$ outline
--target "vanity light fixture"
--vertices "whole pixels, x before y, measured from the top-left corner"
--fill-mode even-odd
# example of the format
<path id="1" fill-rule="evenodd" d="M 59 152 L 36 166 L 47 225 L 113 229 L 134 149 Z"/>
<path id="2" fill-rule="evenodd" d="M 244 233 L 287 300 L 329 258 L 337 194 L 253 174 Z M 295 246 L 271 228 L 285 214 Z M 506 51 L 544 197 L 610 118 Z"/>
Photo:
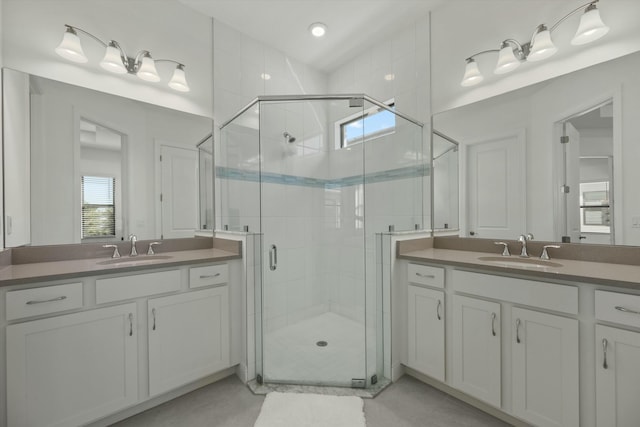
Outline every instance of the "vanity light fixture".
<path id="1" fill-rule="evenodd" d="M 83 50 L 78 33 L 85 34 L 105 47 L 105 53 L 103 58 L 100 62 L 100 66 L 107 71 L 118 74 L 133 74 L 143 80 L 151 82 L 159 82 L 161 78 L 156 68 L 156 63 L 163 62 L 169 62 L 177 65 L 168 84 L 170 88 L 182 92 L 190 92 L 187 82 L 183 64 L 177 61 L 169 59 L 153 59 L 149 51 L 143 50 L 137 53 L 135 57 L 129 57 L 117 41 L 111 40 L 107 43 L 88 32 L 77 27 L 65 24 L 66 29 L 61 42 L 54 51 L 62 57 L 68 60 L 79 63 L 86 63 L 88 60 Z"/>
<path id="2" fill-rule="evenodd" d="M 488 53 L 498 52 L 498 60 L 494 70 L 494 74 L 503 74 L 513 71 L 524 62 L 534 62 L 546 59 L 555 54 L 559 50 L 552 41 L 551 34 L 566 19 L 580 11 L 584 10 L 576 33 L 571 41 L 571 45 L 580 45 L 592 42 L 602 37 L 608 33 L 609 27 L 604 24 L 596 5 L 601 0 L 593 0 L 568 13 L 552 26 L 548 28 L 544 23 L 537 26 L 529 42 L 522 44 L 513 39 L 507 39 L 502 42 L 499 49 L 491 49 L 475 53 L 466 59 L 466 66 L 464 75 L 460 84 L 465 87 L 477 85 L 484 79 L 478 67 L 475 57 Z"/>

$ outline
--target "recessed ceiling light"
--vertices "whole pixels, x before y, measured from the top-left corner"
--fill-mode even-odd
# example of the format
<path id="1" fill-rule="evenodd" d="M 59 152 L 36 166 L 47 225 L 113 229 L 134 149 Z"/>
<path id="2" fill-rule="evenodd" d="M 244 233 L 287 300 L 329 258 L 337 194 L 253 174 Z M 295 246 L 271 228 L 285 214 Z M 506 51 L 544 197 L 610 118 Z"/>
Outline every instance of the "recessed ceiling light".
<path id="1" fill-rule="evenodd" d="M 314 23 L 309 26 L 309 30 L 313 36 L 318 37 L 322 37 L 326 34 L 327 28 L 326 24 L 319 22 L 315 22 L 317 23 Z"/>
<path id="2" fill-rule="evenodd" d="M 265 80 L 269 80 L 271 79 L 271 75 L 267 73 L 262 73 L 261 76 L 262 79 Z"/>

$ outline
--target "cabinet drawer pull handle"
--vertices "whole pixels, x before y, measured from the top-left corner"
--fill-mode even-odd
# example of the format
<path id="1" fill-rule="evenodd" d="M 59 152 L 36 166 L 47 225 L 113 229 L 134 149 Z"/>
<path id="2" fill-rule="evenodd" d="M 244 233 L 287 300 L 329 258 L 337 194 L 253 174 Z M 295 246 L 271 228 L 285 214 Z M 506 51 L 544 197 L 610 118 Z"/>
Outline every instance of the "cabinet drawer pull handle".
<path id="1" fill-rule="evenodd" d="M 129 313 L 128 317 L 130 325 L 129 337 L 133 335 L 133 314 L 131 313 Z"/>
<path id="2" fill-rule="evenodd" d="M 417 272 L 416 271 L 416 276 L 424 278 L 435 279 L 435 275 L 427 275 Z"/>
<path id="3" fill-rule="evenodd" d="M 277 268 L 277 248 L 275 244 L 272 244 L 269 252 L 269 256 L 270 270 L 274 272 Z"/>
<path id="4" fill-rule="evenodd" d="M 603 367 L 604 369 L 608 369 L 607 356 L 607 354 L 608 342 L 606 338 L 603 338 L 602 342 L 603 348 L 603 356 L 604 354 Z"/>
<path id="5" fill-rule="evenodd" d="M 441 300 L 438 300 L 436 309 L 437 319 L 439 320 L 443 319 L 441 317 L 440 311 L 442 304 Z"/>
<path id="6" fill-rule="evenodd" d="M 209 275 L 200 275 L 200 279 L 206 279 L 218 277 L 222 274 L 220 273 L 215 273 L 217 274 Z"/>
<path id="7" fill-rule="evenodd" d="M 495 321 L 497 317 L 496 313 L 492 313 L 491 317 L 492 327 L 492 336 L 496 336 L 495 323 Z"/>
<path id="8" fill-rule="evenodd" d="M 152 312 L 153 321 L 152 330 L 156 331 L 156 309 L 154 308 L 153 307 Z"/>
<path id="9" fill-rule="evenodd" d="M 521 343 L 520 337 L 519 334 L 519 330 L 521 322 L 520 318 L 519 320 L 518 318 L 516 321 L 516 341 L 517 343 Z"/>
<path id="10" fill-rule="evenodd" d="M 61 301 L 67 299 L 67 296 L 59 296 L 61 297 L 56 297 L 51 299 L 45 300 L 35 300 L 27 301 L 26 304 L 28 305 L 32 305 L 45 303 L 52 302 Z"/>
<path id="11" fill-rule="evenodd" d="M 622 306 L 615 306 L 615 309 L 622 312 L 633 314 L 639 314 L 640 316 L 640 311 L 639 311 L 628 309 Z"/>

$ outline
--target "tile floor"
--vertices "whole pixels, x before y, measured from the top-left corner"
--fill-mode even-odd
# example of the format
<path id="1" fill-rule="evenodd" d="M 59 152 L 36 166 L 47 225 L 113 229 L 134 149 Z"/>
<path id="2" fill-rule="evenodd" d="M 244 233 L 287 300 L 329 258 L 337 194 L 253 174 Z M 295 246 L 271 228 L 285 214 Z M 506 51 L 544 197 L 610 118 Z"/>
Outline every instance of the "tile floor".
<path id="1" fill-rule="evenodd" d="M 488 427 L 508 425 L 409 376 L 405 376 L 386 389 L 374 399 L 364 399 L 367 427 Z M 190 427 L 253 427 L 265 396 L 254 395 L 235 375 L 227 378 L 118 423 L 117 427 L 167 427 L 171 426 Z"/>
<path id="2" fill-rule="evenodd" d="M 265 336 L 264 376 L 267 381 L 281 381 L 300 384 L 317 384 L 320 378 L 323 385 L 349 385 L 352 378 L 364 378 L 365 356 L 364 326 L 350 319 L 331 312 L 327 312 L 269 333 Z M 317 341 L 324 341 L 328 344 L 323 347 L 317 345 Z"/>

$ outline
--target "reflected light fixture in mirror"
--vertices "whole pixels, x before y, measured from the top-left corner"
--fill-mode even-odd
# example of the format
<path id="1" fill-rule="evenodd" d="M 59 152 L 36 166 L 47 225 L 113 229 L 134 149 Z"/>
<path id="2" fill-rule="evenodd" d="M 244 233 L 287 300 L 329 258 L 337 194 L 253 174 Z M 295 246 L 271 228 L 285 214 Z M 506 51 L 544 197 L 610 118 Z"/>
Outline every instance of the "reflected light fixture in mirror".
<path id="1" fill-rule="evenodd" d="M 159 82 L 161 78 L 156 68 L 156 62 L 172 62 L 176 67 L 170 80 L 168 86 L 176 91 L 185 92 L 189 91 L 183 64 L 171 59 L 153 59 L 149 51 L 143 50 L 137 53 L 135 57 L 129 57 L 117 41 L 112 40 L 107 43 L 88 32 L 77 27 L 65 24 L 66 29 L 61 42 L 54 51 L 62 57 L 68 60 L 79 63 L 85 63 L 89 61 L 83 51 L 78 32 L 86 35 L 105 47 L 105 54 L 99 65 L 104 69 L 115 74 L 133 74 L 143 80 L 151 82 Z"/>
<path id="2" fill-rule="evenodd" d="M 476 85 L 483 80 L 482 75 L 474 58 L 483 54 L 495 52 L 499 54 L 497 63 L 494 70 L 494 74 L 504 74 L 514 70 L 523 62 L 534 62 L 546 59 L 554 55 L 558 50 L 551 37 L 551 33 L 562 23 L 567 19 L 578 12 L 584 10 L 576 33 L 571 41 L 571 45 L 580 45 L 589 43 L 599 39 L 608 33 L 609 27 L 604 24 L 596 5 L 601 0 L 594 0 L 575 9 L 564 16 L 549 28 L 544 24 L 538 25 L 529 42 L 522 44 L 512 39 L 504 40 L 500 45 L 500 49 L 491 49 L 475 53 L 466 59 L 465 73 L 460 84 L 466 87 Z"/>

